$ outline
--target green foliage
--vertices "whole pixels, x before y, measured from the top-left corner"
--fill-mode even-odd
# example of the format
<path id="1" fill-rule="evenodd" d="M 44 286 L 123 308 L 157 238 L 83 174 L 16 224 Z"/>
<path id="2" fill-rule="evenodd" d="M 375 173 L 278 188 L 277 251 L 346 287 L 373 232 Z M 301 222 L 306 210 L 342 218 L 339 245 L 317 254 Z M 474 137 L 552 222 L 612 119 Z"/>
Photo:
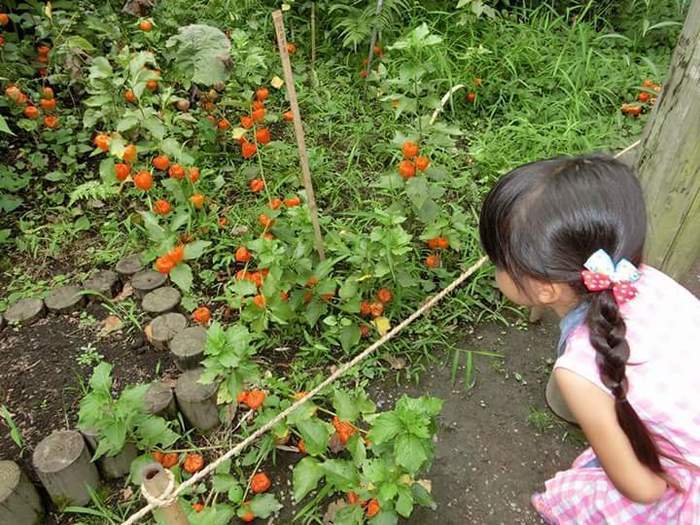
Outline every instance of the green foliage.
<path id="1" fill-rule="evenodd" d="M 224 329 L 218 322 L 214 322 L 208 329 L 203 365 L 205 369 L 200 381 L 204 383 L 220 382 L 218 397 L 218 403 L 231 403 L 246 386 L 254 383 L 260 379 L 260 371 L 258 365 L 251 360 L 256 352 L 256 347 L 253 343 L 254 337 L 243 324 L 235 324 Z"/>
<path id="2" fill-rule="evenodd" d="M 116 399 L 112 394 L 113 381 L 111 376 L 112 365 L 103 361 L 94 370 L 89 382 L 89 390 L 80 403 L 78 427 L 85 431 L 96 432 L 98 441 L 94 456 L 98 458 L 104 455 L 113 456 L 119 453 L 127 442 L 133 442 L 141 450 L 147 450 L 157 447 L 169 447 L 180 437 L 172 430 L 171 424 L 162 418 L 147 414 L 144 405 L 144 397 L 149 385 L 140 385 L 125 388 Z"/>
<path id="3" fill-rule="evenodd" d="M 229 77 L 231 60 L 230 55 L 231 43 L 224 33 L 217 28 L 200 24 L 195 24 L 180 28 L 177 35 L 170 38 L 166 43 L 166 47 L 174 49 L 174 65 L 177 72 L 183 79 L 198 84 L 210 86 L 216 83 L 225 81 Z"/>

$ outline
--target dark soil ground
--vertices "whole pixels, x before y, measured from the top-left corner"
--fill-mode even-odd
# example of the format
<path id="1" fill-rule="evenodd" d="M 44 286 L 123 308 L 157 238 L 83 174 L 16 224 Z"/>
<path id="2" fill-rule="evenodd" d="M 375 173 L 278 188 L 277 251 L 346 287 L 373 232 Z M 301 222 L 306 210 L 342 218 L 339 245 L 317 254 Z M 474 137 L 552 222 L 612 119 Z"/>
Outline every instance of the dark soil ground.
<path id="1" fill-rule="evenodd" d="M 418 384 L 399 384 L 389 379 L 372 395 L 381 409 L 390 408 L 402 394 L 436 396 L 445 400 L 437 442 L 436 458 L 429 476 L 438 507 L 436 511 L 417 509 L 409 524 L 533 524 L 542 522 L 528 504 L 531 494 L 542 488 L 543 482 L 559 470 L 566 468 L 585 445 L 580 432 L 574 427 L 560 421 L 545 408 L 544 393 L 558 335 L 556 320 L 547 317 L 542 323 L 532 326 L 492 324 L 482 325 L 465 338 L 462 348 L 469 350 L 499 352 L 503 358 L 475 356 L 476 384 L 469 390 L 462 383 L 460 370 L 457 384 L 452 383 L 450 358 L 446 356 L 427 367 Z M 172 375 L 176 373 L 168 356 L 146 346 L 141 335 L 127 334 L 125 330 L 98 340 L 99 320 L 107 314 L 98 305 L 87 308 L 89 316 L 50 316 L 27 328 L 5 328 L 0 334 L 0 402 L 10 409 L 25 441 L 23 452 L 14 444 L 4 423 L 0 423 L 0 459 L 18 460 L 32 478 L 31 453 L 36 444 L 51 431 L 74 425 L 81 384 L 89 375 L 91 368 L 77 363 L 88 342 L 114 366 L 116 386 Z M 685 285 L 700 296 L 700 264 L 696 266 Z M 293 454 L 285 454 L 277 470 L 289 469 Z M 289 503 L 289 488 L 282 487 L 276 491 L 282 502 Z M 65 519 L 48 523 L 70 523 Z M 285 517 L 276 523 L 289 523 Z"/>

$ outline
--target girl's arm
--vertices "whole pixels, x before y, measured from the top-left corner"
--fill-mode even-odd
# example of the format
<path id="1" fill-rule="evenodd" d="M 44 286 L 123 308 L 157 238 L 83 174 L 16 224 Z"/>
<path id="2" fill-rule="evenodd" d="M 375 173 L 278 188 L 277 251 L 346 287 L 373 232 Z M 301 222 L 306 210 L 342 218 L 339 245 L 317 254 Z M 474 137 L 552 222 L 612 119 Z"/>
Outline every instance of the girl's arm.
<path id="1" fill-rule="evenodd" d="M 635 502 L 648 504 L 656 501 L 665 493 L 667 486 L 665 481 L 650 470 L 637 459 L 629 440 L 617 421 L 614 399 L 592 383 L 584 378 L 567 369 L 557 368 L 555 372 L 555 379 L 569 408 L 576 418 L 597 456 L 604 470 L 615 486 L 623 495 Z"/>

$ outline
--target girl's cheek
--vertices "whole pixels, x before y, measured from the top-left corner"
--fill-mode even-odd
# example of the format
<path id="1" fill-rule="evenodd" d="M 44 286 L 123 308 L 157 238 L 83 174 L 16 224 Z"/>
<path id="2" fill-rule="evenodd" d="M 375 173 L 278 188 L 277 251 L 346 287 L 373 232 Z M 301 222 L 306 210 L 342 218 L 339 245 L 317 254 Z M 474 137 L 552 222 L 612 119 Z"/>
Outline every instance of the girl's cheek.
<path id="1" fill-rule="evenodd" d="M 519 305 L 528 305 L 529 302 L 526 296 L 524 296 L 507 273 L 502 271 L 496 270 L 496 282 L 499 289 L 510 301 Z"/>

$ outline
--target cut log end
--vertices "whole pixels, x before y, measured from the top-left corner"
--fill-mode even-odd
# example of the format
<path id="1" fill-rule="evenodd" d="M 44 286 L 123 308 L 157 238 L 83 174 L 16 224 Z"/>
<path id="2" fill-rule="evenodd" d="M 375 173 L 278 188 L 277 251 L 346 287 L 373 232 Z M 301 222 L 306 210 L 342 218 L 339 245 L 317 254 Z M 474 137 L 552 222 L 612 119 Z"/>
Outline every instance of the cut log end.
<path id="1" fill-rule="evenodd" d="M 78 309 L 85 303 L 85 296 L 81 294 L 82 289 L 78 286 L 72 285 L 60 287 L 55 289 L 46 297 L 45 302 L 46 306 L 51 312 L 58 313 L 69 313 Z"/>
<path id="2" fill-rule="evenodd" d="M 99 485 L 99 477 L 96 466 L 90 461 L 90 454 L 82 435 L 75 431 L 55 431 L 37 445 L 33 455 L 33 464 L 38 476 L 54 503 L 59 507 L 70 504 L 85 505 L 90 502 L 90 493 L 88 488 L 97 489 Z"/>
<path id="3" fill-rule="evenodd" d="M 89 296 L 94 300 L 99 300 L 101 295 L 110 299 L 117 293 L 120 283 L 119 276 L 116 272 L 109 270 L 102 270 L 84 282 L 83 287 L 86 290 L 100 295 L 96 296 Z"/>
<path id="4" fill-rule="evenodd" d="M 174 395 L 171 387 L 163 382 L 154 382 L 149 388 L 145 396 L 144 401 L 146 410 L 149 414 L 154 415 L 168 419 L 176 418 L 177 412 Z"/>
<path id="5" fill-rule="evenodd" d="M 15 303 L 7 309 L 4 315 L 5 320 L 11 324 L 29 324 L 43 316 L 44 312 L 45 312 L 44 303 L 41 299 L 33 298 L 25 298 L 27 299 L 22 299 Z"/>
<path id="6" fill-rule="evenodd" d="M 185 329 L 187 324 L 187 318 L 183 315 L 179 313 L 165 313 L 153 319 L 146 328 L 145 333 L 150 344 L 156 349 L 162 351 L 167 351 L 169 347 L 170 342 L 177 334 Z"/>
<path id="7" fill-rule="evenodd" d="M 0 461 L 0 523 L 18 525 L 38 525 L 44 522 L 44 511 L 40 497 L 36 489 L 14 461 Z"/>
<path id="8" fill-rule="evenodd" d="M 173 310 L 179 305 L 181 298 L 180 292 L 175 288 L 168 286 L 163 286 L 148 293 L 143 297 L 142 308 L 146 313 L 158 315 Z"/>
<path id="9" fill-rule="evenodd" d="M 132 254 L 120 260 L 117 264 L 115 270 L 121 275 L 129 277 L 133 275 L 142 270 L 143 270 L 144 266 L 141 259 L 141 254 Z"/>
<path id="10" fill-rule="evenodd" d="M 165 284 L 167 276 L 161 273 L 151 270 L 142 270 L 132 276 L 131 283 L 136 296 L 141 299 L 148 293 Z"/>
<path id="11" fill-rule="evenodd" d="M 170 343 L 170 349 L 177 366 L 183 371 L 192 369 L 198 366 L 203 359 L 207 338 L 207 332 L 205 328 L 197 326 L 188 328 L 175 335 Z"/>

